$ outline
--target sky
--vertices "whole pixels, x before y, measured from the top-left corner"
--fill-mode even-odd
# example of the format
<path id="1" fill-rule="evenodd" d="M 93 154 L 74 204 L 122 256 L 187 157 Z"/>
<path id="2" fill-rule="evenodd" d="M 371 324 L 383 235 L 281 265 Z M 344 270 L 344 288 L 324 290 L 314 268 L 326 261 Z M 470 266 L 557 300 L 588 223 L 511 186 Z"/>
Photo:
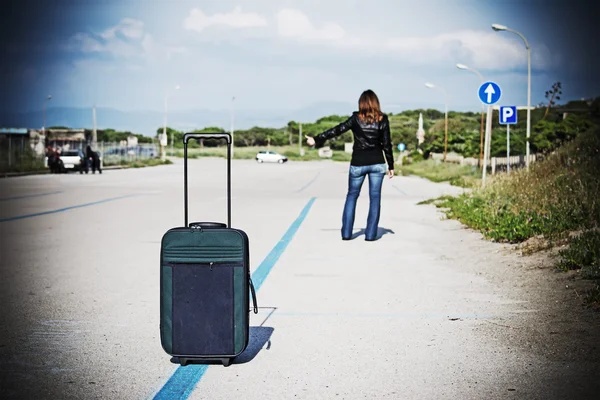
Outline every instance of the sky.
<path id="1" fill-rule="evenodd" d="M 42 110 L 45 97 L 52 95 L 47 107 L 109 107 L 121 110 L 164 110 L 167 94 L 169 110 L 215 109 L 274 110 L 290 110 L 328 102 L 345 102 L 354 107 L 362 90 L 371 89 L 377 93 L 385 111 L 425 107 L 443 109 L 446 101 L 450 110 L 482 110 L 477 91 L 481 81 L 475 73 L 456 68 L 457 63 L 466 64 L 502 87 L 501 105 L 525 106 L 527 99 L 527 53 L 524 41 L 517 34 L 491 30 L 493 22 L 504 25 L 523 34 L 531 46 L 532 74 L 532 105 L 545 101 L 544 94 L 557 80 L 563 84 L 563 101 L 600 96 L 600 83 L 596 75 L 600 65 L 593 25 L 600 19 L 599 6 L 590 1 L 462 0 L 416 1 L 394 0 L 214 0 L 210 1 L 164 0 L 9 0 L 3 5 L 0 48 L 1 66 L 0 105 L 5 112 Z M 426 88 L 425 82 L 431 82 L 442 90 Z"/>

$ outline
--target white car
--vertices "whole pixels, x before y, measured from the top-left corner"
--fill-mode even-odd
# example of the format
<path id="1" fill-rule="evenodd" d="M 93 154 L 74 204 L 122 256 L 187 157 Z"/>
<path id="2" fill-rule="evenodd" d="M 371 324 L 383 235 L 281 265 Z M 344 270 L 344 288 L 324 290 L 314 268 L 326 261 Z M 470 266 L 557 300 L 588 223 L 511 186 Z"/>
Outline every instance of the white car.
<path id="1" fill-rule="evenodd" d="M 268 150 L 269 151 L 259 151 L 256 156 L 256 161 L 260 163 L 267 162 L 276 162 L 281 164 L 288 161 L 287 157 L 284 156 L 276 152 Z"/>
<path id="2" fill-rule="evenodd" d="M 60 155 L 58 165 L 55 165 L 52 172 L 57 172 L 61 173 L 71 171 L 79 171 L 81 175 L 83 172 L 88 173 L 91 168 L 92 170 L 91 159 L 87 161 L 83 150 L 71 149 L 69 150 L 64 150 Z M 95 152 L 98 156 L 99 165 L 95 167 L 101 173 L 103 165 L 102 157 L 100 152 Z M 46 168 L 49 168 L 48 161 L 48 157 L 45 157 L 44 164 Z"/>

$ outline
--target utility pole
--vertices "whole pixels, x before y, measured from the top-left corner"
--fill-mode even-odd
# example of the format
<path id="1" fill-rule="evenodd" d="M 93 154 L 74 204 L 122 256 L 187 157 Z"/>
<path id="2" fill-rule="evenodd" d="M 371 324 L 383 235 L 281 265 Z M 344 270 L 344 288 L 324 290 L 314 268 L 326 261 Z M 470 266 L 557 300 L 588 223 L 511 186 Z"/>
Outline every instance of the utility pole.
<path id="1" fill-rule="evenodd" d="M 47 101 L 51 99 L 53 97 L 50 95 L 48 95 L 46 99 L 44 101 L 43 118 L 43 125 L 42 129 L 44 132 L 45 135 L 46 123 L 46 105 Z"/>
<path id="2" fill-rule="evenodd" d="M 160 153 L 161 153 L 160 157 L 162 161 L 165 161 L 166 157 L 166 148 L 165 150 L 167 139 L 166 127 L 167 125 L 167 116 L 168 94 L 168 89 L 165 93 L 164 104 L 164 116 L 163 131 L 162 135 L 160 139 Z"/>
<path id="3" fill-rule="evenodd" d="M 518 35 L 524 41 L 527 52 L 528 70 L 527 93 L 527 109 L 526 148 L 526 169 L 529 170 L 530 162 L 530 142 L 531 120 L 531 49 L 529 44 L 527 40 L 524 35 L 517 31 L 500 24 L 492 24 L 492 29 L 496 31 L 506 31 L 511 32 Z"/>
<path id="4" fill-rule="evenodd" d="M 302 156 L 302 123 L 299 123 L 299 155 Z"/>
<path id="5" fill-rule="evenodd" d="M 166 158 L 166 147 L 168 143 L 168 137 L 166 132 L 167 128 L 167 115 L 168 105 L 169 89 L 167 88 L 165 92 L 164 106 L 165 108 L 164 112 L 164 116 L 163 133 L 160 140 L 161 158 L 164 161 Z M 181 86 L 177 85 L 173 88 L 176 90 L 179 90 Z M 173 141 L 173 133 L 171 137 Z"/>
<path id="6" fill-rule="evenodd" d="M 483 161 L 482 182 L 482 186 L 485 187 L 485 183 L 487 170 L 487 163 L 489 155 L 490 149 L 491 136 L 492 118 L 492 106 L 488 105 L 487 113 L 486 126 L 485 136 L 484 153 Z"/>
<path id="7" fill-rule="evenodd" d="M 480 169 L 482 167 L 483 157 L 483 151 L 484 131 L 484 121 L 485 105 L 482 104 L 481 120 L 480 135 L 480 148 L 479 165 Z"/>
<path id="8" fill-rule="evenodd" d="M 94 103 L 93 110 L 93 127 L 92 144 L 92 148 L 96 150 L 97 144 L 97 127 L 96 110 L 96 106 Z"/>
<path id="9" fill-rule="evenodd" d="M 231 148 L 231 158 L 233 158 L 234 152 L 234 106 L 235 96 L 233 96 L 232 99 L 231 106 L 230 123 L 231 141 L 232 139 Z"/>
<path id="10" fill-rule="evenodd" d="M 444 158 L 444 163 L 446 160 L 448 143 L 448 109 L 447 100 L 446 98 L 445 105 L 445 139 Z"/>

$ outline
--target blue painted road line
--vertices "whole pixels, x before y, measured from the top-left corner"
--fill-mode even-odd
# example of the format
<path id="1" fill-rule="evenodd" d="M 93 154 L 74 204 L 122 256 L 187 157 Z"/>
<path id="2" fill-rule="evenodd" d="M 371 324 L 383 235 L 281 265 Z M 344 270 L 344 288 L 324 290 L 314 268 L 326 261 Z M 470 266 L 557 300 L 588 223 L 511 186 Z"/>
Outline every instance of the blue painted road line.
<path id="1" fill-rule="evenodd" d="M 116 200 L 134 196 L 136 195 L 126 195 L 124 196 L 120 196 L 101 200 L 89 203 L 82 204 L 63 208 L 54 210 L 47 211 L 31 214 L 17 216 L 4 218 L 0 219 L 0 223 L 5 222 L 16 220 L 30 218 L 50 214 L 58 213 L 74 209 L 86 207 L 103 203 Z"/>
<path id="2" fill-rule="evenodd" d="M 0 202 L 3 201 L 7 201 L 21 199 L 35 197 L 47 196 L 48 195 L 63 193 L 63 191 L 53 191 L 55 192 L 51 192 L 43 193 L 26 195 L 11 197 L 0 198 Z"/>
<path id="3" fill-rule="evenodd" d="M 155 400 L 186 400 L 208 369 L 208 365 L 191 364 L 184 367 L 179 366 L 167 382 L 163 386 L 153 398 Z M 280 240 L 253 273 L 251 278 L 256 291 L 258 291 L 274 266 L 294 236 L 310 210 L 315 200 L 313 196 L 303 209 L 297 219 L 294 221 Z"/>
<path id="4" fill-rule="evenodd" d="M 259 266 L 252 275 L 252 279 L 255 290 L 258 290 L 292 239 L 309 212 L 316 198 L 312 197 L 301 212 L 297 219 L 292 223 L 288 230 Z"/>
<path id="5" fill-rule="evenodd" d="M 297 193 L 301 192 L 308 187 L 315 181 L 316 181 L 320 174 L 320 172 L 318 172 L 314 178 L 301 188 L 297 191 Z"/>

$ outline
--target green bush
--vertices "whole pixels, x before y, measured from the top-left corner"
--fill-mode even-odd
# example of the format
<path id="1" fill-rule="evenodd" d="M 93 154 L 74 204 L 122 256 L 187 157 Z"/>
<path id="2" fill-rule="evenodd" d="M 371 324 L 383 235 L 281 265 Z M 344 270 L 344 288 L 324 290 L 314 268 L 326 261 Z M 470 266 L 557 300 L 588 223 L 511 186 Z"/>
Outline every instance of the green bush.
<path id="1" fill-rule="evenodd" d="M 559 251 L 560 260 L 558 266 L 565 270 L 570 270 L 581 269 L 585 277 L 599 279 L 600 277 L 600 231 L 595 230 L 585 232 L 573 239 L 567 248 Z"/>
<path id="2" fill-rule="evenodd" d="M 600 224 L 600 173 L 600 131 L 594 129 L 580 135 L 543 161 L 530 165 L 530 172 L 525 169 L 516 171 L 510 175 L 498 175 L 492 178 L 485 189 L 478 188 L 470 193 L 466 193 L 458 197 L 442 201 L 439 206 L 448 208 L 447 215 L 483 232 L 486 237 L 499 241 L 519 242 L 540 234 L 551 237 L 566 231 L 593 228 Z"/>

